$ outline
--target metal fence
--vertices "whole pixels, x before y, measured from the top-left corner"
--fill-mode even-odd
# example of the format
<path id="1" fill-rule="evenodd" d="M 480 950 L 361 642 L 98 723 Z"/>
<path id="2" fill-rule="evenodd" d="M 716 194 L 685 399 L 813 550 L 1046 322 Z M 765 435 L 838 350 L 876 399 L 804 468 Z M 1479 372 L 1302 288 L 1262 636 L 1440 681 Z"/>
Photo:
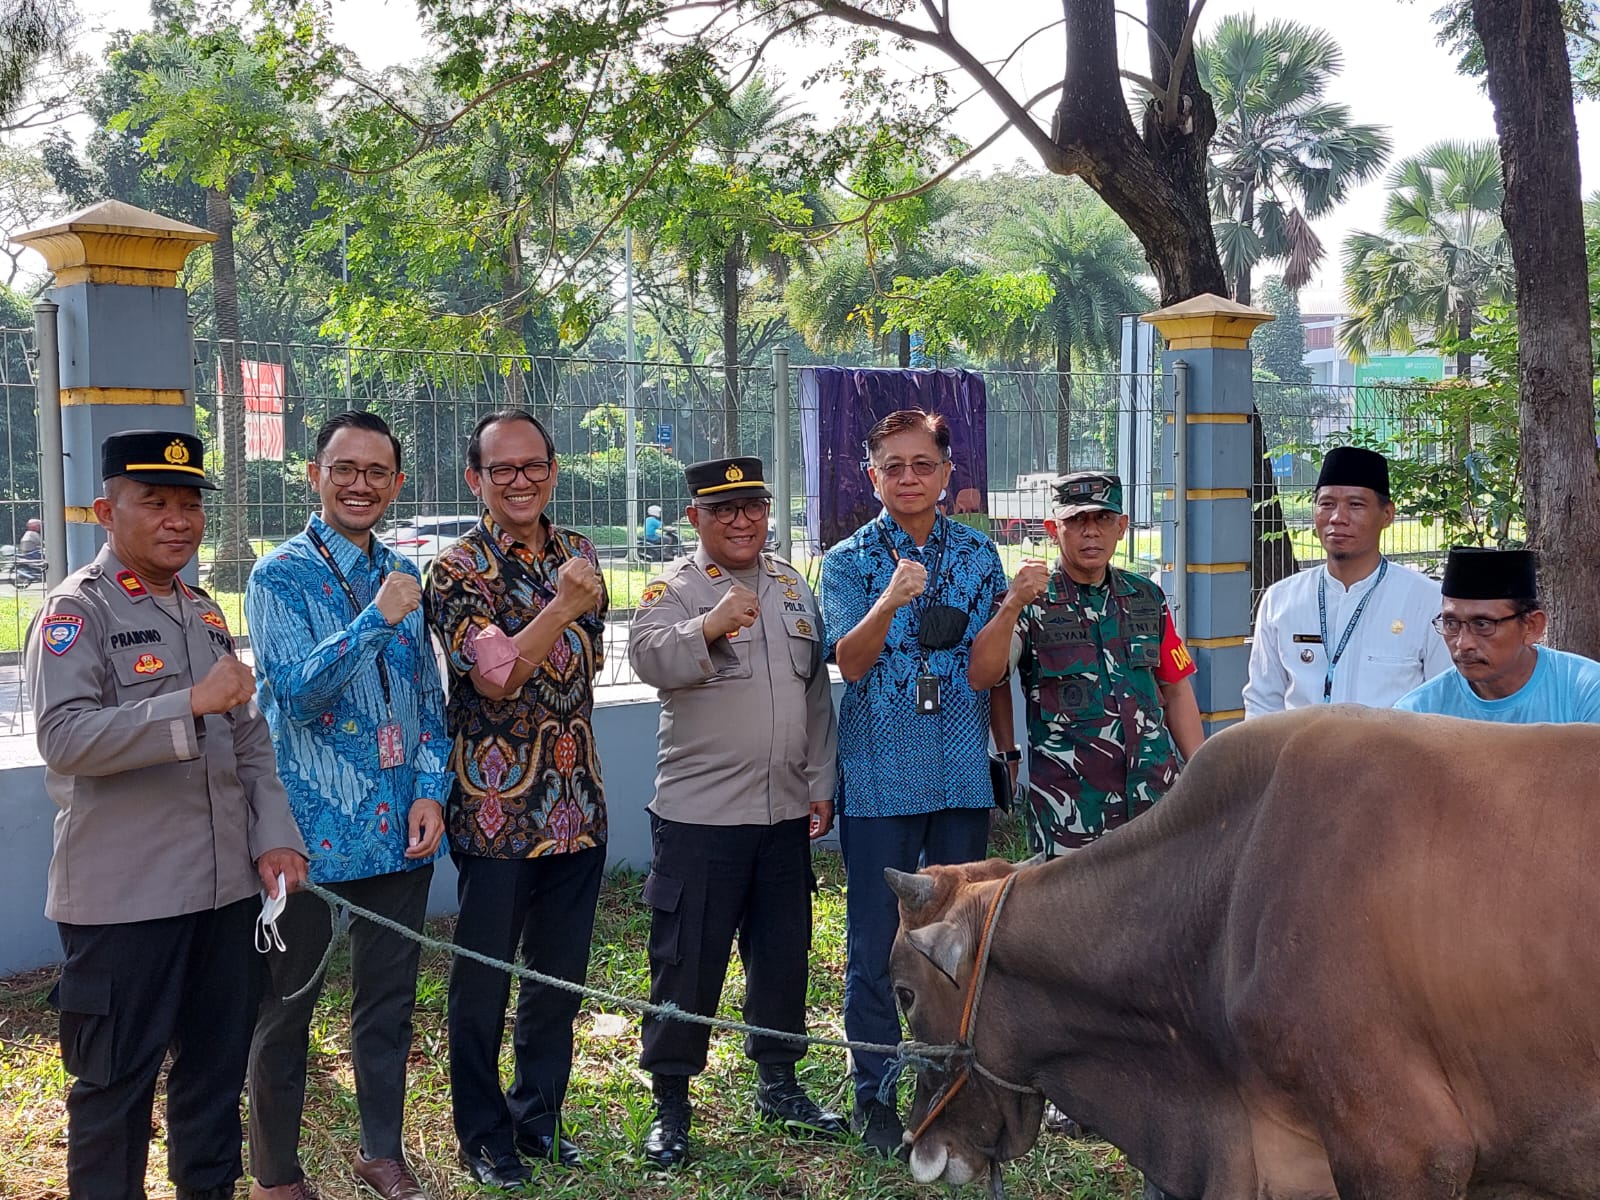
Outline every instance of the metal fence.
<path id="1" fill-rule="evenodd" d="M 527 405 L 549 425 L 560 455 L 552 518 L 588 533 L 599 549 L 613 604 L 605 685 L 631 683 L 624 650 L 629 619 L 641 592 L 666 557 L 693 548 L 681 465 L 735 447 L 774 463 L 775 397 L 786 396 L 791 558 L 814 582 L 822 549 L 809 541 L 805 514 L 819 499 L 806 493 L 797 367 L 789 369 L 781 390 L 770 365 L 736 370 L 737 402 L 728 404 L 729 380 L 721 367 L 574 358 L 522 359 L 249 342 L 238 348 L 245 380 L 247 449 L 242 502 L 227 492 L 208 493 L 208 528 L 199 570 L 246 641 L 241 585 L 254 558 L 301 529 L 316 503 L 305 476 L 316 428 L 330 415 L 355 407 L 383 414 L 402 441 L 407 481 L 378 535 L 423 568 L 475 521 L 479 507 L 464 478 L 466 437 L 479 418 L 512 402 Z M 1064 469 L 1108 468 L 1122 475 L 1132 528 L 1119 553 L 1122 564 L 1147 574 L 1159 564 L 1161 511 L 1172 468 L 1162 460 L 1164 381 L 1158 376 L 1072 374 L 987 369 L 988 516 L 967 517 L 993 534 L 1009 572 L 1030 555 L 1047 556 L 1048 481 Z M 1320 554 L 1310 530 L 1309 488 L 1315 472 L 1306 449 L 1357 423 L 1384 430 L 1405 419 L 1405 389 L 1291 388 L 1260 382 L 1261 432 L 1269 447 L 1294 442 L 1303 448 L 1274 461 L 1288 539 L 1302 565 Z M 0 541 L 15 543 L 28 517 L 38 515 L 38 462 L 30 330 L 0 330 L 0 386 L 7 412 Z M 26 725 L 16 654 L 44 590 L 0 578 L 0 735 Z M 198 426 L 215 457 L 223 444 L 219 346 L 197 342 L 194 393 Z M 1390 551 L 1428 566 L 1439 549 L 1418 522 L 1405 515 L 1391 535 Z M 678 546 L 644 545 L 641 526 L 654 505 Z M 629 504 L 625 445 L 630 421 L 636 445 L 637 483 Z M 214 456 L 211 472 L 232 476 Z"/>
<path id="2" fill-rule="evenodd" d="M 1322 562 L 1326 557 L 1314 533 L 1312 493 L 1323 448 L 1350 441 L 1355 434 L 1382 445 L 1391 456 L 1433 452 L 1443 428 L 1416 414 L 1427 389 L 1393 386 L 1291 385 L 1259 379 L 1254 385 L 1256 409 L 1255 432 L 1271 463 L 1272 489 L 1257 489 L 1253 521 L 1257 545 L 1279 543 L 1269 558 L 1278 561 L 1277 571 L 1256 570 L 1252 601 L 1287 565 L 1284 541 L 1293 555 L 1293 570 Z M 1436 572 L 1445 556 L 1442 527 L 1429 516 L 1400 509 L 1381 543 L 1386 554 L 1426 572 Z"/>

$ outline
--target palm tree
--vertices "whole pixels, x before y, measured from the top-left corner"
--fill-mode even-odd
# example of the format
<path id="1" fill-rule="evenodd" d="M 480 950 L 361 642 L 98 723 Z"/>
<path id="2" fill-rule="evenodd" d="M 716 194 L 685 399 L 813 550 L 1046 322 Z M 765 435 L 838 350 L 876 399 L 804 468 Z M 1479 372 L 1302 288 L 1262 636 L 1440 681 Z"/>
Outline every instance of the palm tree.
<path id="1" fill-rule="evenodd" d="M 811 224 L 815 203 L 806 180 L 791 165 L 799 160 L 790 152 L 793 140 L 810 118 L 763 77 L 758 74 L 709 114 L 698 130 L 702 155 L 687 171 L 675 199 L 677 211 L 668 215 L 654 239 L 673 250 L 692 293 L 702 281 L 713 295 L 720 315 L 724 384 L 722 444 L 724 454 L 737 454 L 741 383 L 740 332 L 743 306 L 761 272 L 782 284 L 790 261 L 804 253 L 805 244 L 797 231 Z"/>
<path id="2" fill-rule="evenodd" d="M 1148 311 L 1153 299 L 1135 280 L 1148 270 L 1138 244 L 1124 223 L 1086 187 L 1074 187 L 1065 203 L 1049 208 L 1030 202 L 1020 216 L 1001 221 L 994 234 L 997 254 L 1007 266 L 1042 272 L 1054 287 L 1054 297 L 1039 319 L 1036 335 L 1044 350 L 1054 353 L 1057 384 L 1056 466 L 1061 472 L 1071 468 L 1071 373 L 1076 355 L 1078 367 L 1114 360 L 1118 352 L 1121 315 Z"/>
<path id="3" fill-rule="evenodd" d="M 1310 224 L 1343 200 L 1351 187 L 1377 174 L 1392 148 L 1382 127 L 1353 122 L 1349 108 L 1322 99 L 1329 82 L 1342 69 L 1342 51 L 1328 33 L 1287 20 L 1258 25 L 1253 13 L 1225 17 L 1212 38 L 1195 46 L 1200 79 L 1215 106 L 1218 127 L 1210 147 L 1209 183 L 1217 247 L 1237 301 L 1252 301 L 1251 270 L 1261 261 L 1283 261 L 1285 282 L 1293 290 L 1305 285 L 1326 253 Z"/>
<path id="4" fill-rule="evenodd" d="M 1353 232 L 1346 242 L 1344 253 L 1345 292 L 1353 314 L 1340 331 L 1343 344 L 1352 357 L 1363 359 L 1375 348 L 1414 349 L 1419 339 L 1449 331 L 1464 339 L 1470 335 L 1485 304 L 1511 299 L 1514 289 L 1510 249 L 1500 217 L 1503 190 L 1498 149 L 1492 140 L 1467 143 L 1446 141 L 1400 163 L 1391 174 L 1382 233 Z M 1463 378 L 1471 374 L 1470 350 L 1457 353 L 1457 373 Z"/>
<path id="5" fill-rule="evenodd" d="M 882 326 L 883 313 L 878 299 L 900 278 L 927 279 L 964 264 L 932 238 L 934 227 L 951 214 L 957 205 L 950 189 L 941 185 L 893 201 L 880 198 L 910 192 L 925 181 L 909 163 L 874 174 L 870 183 L 860 175 L 851 178 L 852 195 L 829 203 L 843 227 L 786 290 L 785 300 L 791 322 L 813 350 L 840 351 L 853 347 L 864 332 L 872 333 Z M 891 354 L 901 368 L 911 365 L 911 335 L 902 329 L 891 346 L 888 338 L 878 339 L 879 360 L 887 365 Z"/>

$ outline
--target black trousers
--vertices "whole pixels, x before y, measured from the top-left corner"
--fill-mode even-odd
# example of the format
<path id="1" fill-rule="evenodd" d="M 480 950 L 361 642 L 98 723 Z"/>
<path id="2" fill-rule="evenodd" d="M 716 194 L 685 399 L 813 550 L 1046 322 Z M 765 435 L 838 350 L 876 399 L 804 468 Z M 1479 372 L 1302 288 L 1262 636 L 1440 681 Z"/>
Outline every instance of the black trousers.
<path id="1" fill-rule="evenodd" d="M 267 955 L 272 984 L 260 1005 L 250 1052 L 248 1080 L 250 1165 L 254 1178 L 266 1188 L 291 1184 L 303 1178 L 297 1151 L 304 1104 L 310 1026 L 322 981 L 291 1002 L 284 999 L 304 987 L 317 967 L 333 933 L 332 910 L 319 896 L 294 892 L 276 923 L 286 950 Z M 350 928 L 352 998 L 350 1043 L 363 1155 L 368 1158 L 402 1158 L 402 1123 L 420 947 L 417 943 L 357 917 Z M 412 870 L 327 885 L 329 889 L 355 904 L 420 931 L 434 868 L 429 864 Z"/>
<path id="2" fill-rule="evenodd" d="M 670 1001 L 689 1012 L 712 1016 L 717 1009 L 735 937 L 747 979 L 743 1016 L 746 1023 L 804 1034 L 814 881 L 806 816 L 770 826 L 710 826 L 667 821 L 652 815 L 652 867 L 644 895 L 653 910 L 649 946 L 652 1003 Z M 655 1074 L 685 1076 L 698 1074 L 706 1065 L 710 1032 L 707 1026 L 647 1017 L 642 1026 L 642 1068 Z M 804 1056 L 804 1043 L 747 1034 L 745 1053 L 760 1065 L 792 1064 Z"/>
<path id="3" fill-rule="evenodd" d="M 452 959 L 448 990 L 448 1025 L 454 1124 L 461 1147 L 470 1152 L 512 1153 L 515 1139 L 555 1135 L 571 1069 L 574 1021 L 582 999 L 576 994 L 521 980 L 513 1029 L 514 1071 L 510 1092 L 502 1092 L 498 1063 L 512 976 L 460 956 Z M 586 977 L 596 905 L 605 862 L 603 846 L 572 853 L 504 860 L 456 854 L 459 911 L 455 944 L 508 962 L 519 951 L 522 964 L 542 973 L 581 983 Z"/>
<path id="4" fill-rule="evenodd" d="M 253 945 L 253 925 L 260 901 L 250 898 L 216 910 L 116 925 L 58 925 L 66 962 L 54 997 L 60 1009 L 60 1037 L 64 1067 L 75 1079 L 68 1093 L 68 1187 L 73 1200 L 143 1200 L 155 1085 L 169 1048 L 173 1057 L 167 1084 L 168 1173 L 184 1192 L 231 1186 L 242 1174 L 239 1098 L 243 1085 L 252 1028 L 265 977 L 265 968 Z"/>

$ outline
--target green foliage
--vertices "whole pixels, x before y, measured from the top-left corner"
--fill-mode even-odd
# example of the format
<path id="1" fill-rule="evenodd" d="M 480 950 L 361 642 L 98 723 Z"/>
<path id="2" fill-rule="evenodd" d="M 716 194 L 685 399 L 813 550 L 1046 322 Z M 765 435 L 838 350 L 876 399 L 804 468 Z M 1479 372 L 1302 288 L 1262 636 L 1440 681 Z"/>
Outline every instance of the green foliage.
<path id="1" fill-rule="evenodd" d="M 1413 349 L 1419 336 L 1470 333 L 1485 305 L 1508 302 L 1514 293 L 1510 248 L 1499 216 L 1503 195 L 1498 150 L 1492 141 L 1440 142 L 1395 167 L 1388 181 L 1390 190 L 1382 234 L 1351 233 L 1344 250 L 1345 284 L 1355 314 L 1341 333 L 1345 349 L 1355 357 L 1364 359 L 1374 348 Z"/>
<path id="2" fill-rule="evenodd" d="M 1325 253 L 1309 222 L 1330 212 L 1353 187 L 1378 173 L 1389 154 L 1392 144 L 1382 127 L 1354 122 L 1349 107 L 1323 99 L 1329 84 L 1342 68 L 1342 51 L 1327 32 L 1289 21 L 1258 22 L 1253 13 L 1225 16 L 1211 37 L 1196 44 L 1196 60 L 1201 82 L 1216 108 L 1218 127 L 1211 144 L 1208 170 L 1215 236 L 1224 267 L 1240 299 L 1250 296 L 1250 271 L 1261 261 L 1283 261 L 1287 285 L 1296 289 L 1307 283 Z"/>
<path id="3" fill-rule="evenodd" d="M 1284 384 L 1309 384 L 1312 370 L 1304 363 L 1305 333 L 1296 290 L 1289 287 L 1281 277 L 1273 276 L 1264 283 L 1261 305 L 1275 316 L 1275 320 L 1262 326 L 1252 339 L 1256 369 L 1269 373 Z"/>
<path id="4" fill-rule="evenodd" d="M 1456 379 L 1397 393 L 1405 397 L 1399 421 L 1330 438 L 1328 444 L 1360 444 L 1379 451 L 1389 457 L 1392 492 L 1397 507 L 1429 527 L 1439 524 L 1445 545 L 1506 546 L 1521 545 L 1524 479 L 1521 471 L 1516 319 L 1513 310 L 1496 304 L 1469 338 L 1444 337 L 1442 344 L 1446 352 L 1482 356 L 1486 364 L 1481 380 Z M 1471 430 L 1471 448 L 1458 455 L 1460 430 Z"/>
<path id="5" fill-rule="evenodd" d="M 1568 33 L 1568 50 L 1575 92 L 1589 99 L 1600 99 L 1600 23 L 1593 0 L 1559 0 L 1562 22 Z M 1460 74 L 1480 77 L 1485 74 L 1484 52 L 1473 25 L 1471 0 L 1452 0 L 1432 12 L 1432 20 L 1438 28 L 1436 42 L 1457 55 L 1457 70 Z"/>
<path id="6" fill-rule="evenodd" d="M 614 449 L 622 445 L 626 435 L 626 420 L 625 409 L 621 405 L 606 403 L 590 408 L 579 421 L 579 427 L 605 443 L 608 449 Z M 645 440 L 643 422 L 635 421 L 635 437 L 641 441 Z"/>
<path id="7" fill-rule="evenodd" d="M 557 520 L 580 527 L 626 524 L 626 460 L 622 449 L 613 449 L 584 455 L 558 455 L 560 475 L 558 491 L 554 507 L 560 511 Z M 676 459 L 651 446 L 642 446 L 637 451 L 638 495 L 649 497 L 669 510 L 683 511 L 690 499 L 682 466 Z"/>
<path id="8" fill-rule="evenodd" d="M 881 298 L 884 331 L 920 334 L 924 352 L 938 362 L 960 347 L 972 350 L 991 349 L 1002 354 L 1019 349 L 1023 333 L 1048 308 L 1056 293 L 1045 273 L 985 272 L 970 275 L 954 268 L 930 279 L 897 278 L 891 291 Z"/>

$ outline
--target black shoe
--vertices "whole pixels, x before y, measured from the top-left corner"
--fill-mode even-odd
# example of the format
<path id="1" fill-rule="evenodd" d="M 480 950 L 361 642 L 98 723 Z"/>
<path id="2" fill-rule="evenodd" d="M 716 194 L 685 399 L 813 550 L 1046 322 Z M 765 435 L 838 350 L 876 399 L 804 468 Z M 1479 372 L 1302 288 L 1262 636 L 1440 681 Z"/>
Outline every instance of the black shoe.
<path id="1" fill-rule="evenodd" d="M 230 1184 L 208 1189 L 188 1189 L 180 1187 L 176 1188 L 176 1200 L 232 1200 L 235 1189 L 234 1185 Z"/>
<path id="2" fill-rule="evenodd" d="M 877 1100 L 869 1100 L 864 1102 L 858 1101 L 852 1115 L 851 1128 L 862 1140 L 868 1149 L 885 1158 L 898 1158 L 903 1161 L 909 1159 L 909 1151 L 904 1142 L 904 1127 L 894 1108 Z"/>
<path id="3" fill-rule="evenodd" d="M 476 1153 L 469 1153 L 462 1148 L 458 1159 L 479 1185 L 506 1190 L 515 1190 L 523 1188 L 531 1182 L 531 1173 L 526 1165 L 513 1153 L 495 1153 L 486 1148 L 480 1148 Z"/>
<path id="4" fill-rule="evenodd" d="M 688 1159 L 689 1133 L 692 1121 L 692 1107 L 689 1100 L 689 1079 L 685 1076 L 668 1076 L 656 1075 L 652 1084 L 658 1110 L 644 1142 L 644 1157 L 649 1166 L 665 1170 L 675 1168 Z"/>
<path id="5" fill-rule="evenodd" d="M 578 1145 L 566 1137 L 558 1137 L 546 1134 L 526 1136 L 519 1135 L 516 1140 L 516 1149 L 522 1155 L 533 1161 L 554 1162 L 566 1167 L 581 1167 L 584 1162 L 583 1153 Z"/>
<path id="6" fill-rule="evenodd" d="M 842 1139 L 848 1131 L 847 1121 L 838 1114 L 822 1109 L 806 1093 L 797 1079 L 793 1065 L 758 1067 L 759 1081 L 756 1094 L 756 1109 L 762 1118 L 782 1125 L 791 1132 L 804 1136 L 834 1139 Z"/>

